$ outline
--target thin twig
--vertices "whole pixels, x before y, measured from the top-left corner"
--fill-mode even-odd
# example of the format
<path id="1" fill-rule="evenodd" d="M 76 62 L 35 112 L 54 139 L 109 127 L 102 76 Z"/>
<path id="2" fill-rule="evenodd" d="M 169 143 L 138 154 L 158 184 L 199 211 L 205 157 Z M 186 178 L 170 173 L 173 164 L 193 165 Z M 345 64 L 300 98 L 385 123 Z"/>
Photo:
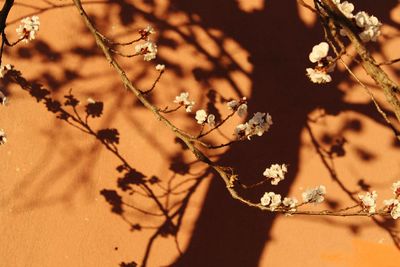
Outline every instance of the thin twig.
<path id="1" fill-rule="evenodd" d="M 394 59 L 392 60 L 379 63 L 378 66 L 386 65 L 390 65 L 395 63 L 400 62 L 400 58 L 396 58 L 398 59 Z"/>
<path id="2" fill-rule="evenodd" d="M 263 206 L 259 203 L 256 203 L 241 197 L 235 187 L 239 186 L 237 176 L 232 174 L 232 168 L 228 167 L 218 166 L 213 162 L 192 143 L 199 141 L 194 138 L 185 134 L 161 114 L 159 108 L 151 104 L 145 97 L 140 90 L 135 87 L 126 75 L 124 71 L 110 53 L 109 49 L 102 38 L 97 33 L 97 31 L 84 10 L 80 0 L 73 0 L 74 3 L 88 28 L 94 37 L 98 46 L 103 52 L 107 60 L 119 75 L 126 88 L 132 91 L 143 105 L 153 113 L 157 119 L 164 123 L 176 136 L 178 138 L 182 140 L 197 159 L 203 162 L 212 168 L 218 173 L 225 183 L 228 191 L 231 195 L 231 197 L 248 206 L 260 209 L 266 211 L 272 211 L 270 207 Z M 326 210 L 318 211 L 290 211 L 282 206 L 274 210 L 275 212 L 288 214 L 311 215 L 342 216 L 370 216 L 375 215 L 390 216 L 386 211 L 379 211 L 373 214 L 363 211 L 356 212 L 344 211 L 330 211 Z M 150 242 L 152 243 L 158 234 L 157 232 L 151 239 Z M 145 256 L 144 263 L 148 256 L 149 252 L 147 249 Z M 210 146 L 209 148 L 221 147 L 219 146 Z M 228 143 L 236 142 L 235 140 Z M 227 144 L 222 145 L 226 146 Z"/>

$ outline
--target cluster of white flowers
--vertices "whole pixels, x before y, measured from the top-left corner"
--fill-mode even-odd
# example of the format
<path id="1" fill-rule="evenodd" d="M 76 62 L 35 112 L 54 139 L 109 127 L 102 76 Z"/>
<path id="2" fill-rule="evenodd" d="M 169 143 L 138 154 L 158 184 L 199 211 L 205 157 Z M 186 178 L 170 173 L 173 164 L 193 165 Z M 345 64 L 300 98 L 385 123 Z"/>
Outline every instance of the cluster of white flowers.
<path id="1" fill-rule="evenodd" d="M 165 70 L 165 65 L 163 64 L 157 64 L 155 68 L 156 68 L 156 70 L 160 72 L 164 72 Z"/>
<path id="2" fill-rule="evenodd" d="M 236 138 L 241 139 L 245 137 L 246 137 L 250 140 L 252 136 L 256 135 L 261 136 L 266 132 L 268 131 L 270 127 L 273 124 L 271 115 L 269 114 L 258 112 L 254 114 L 254 115 L 249 121 L 243 124 L 238 124 L 240 125 L 236 126 L 234 134 L 235 134 Z"/>
<path id="3" fill-rule="evenodd" d="M 378 195 L 377 195 L 376 191 L 372 191 L 372 193 L 369 192 L 364 195 L 358 195 L 359 199 L 361 200 L 361 204 L 364 209 L 369 210 L 367 211 L 371 214 L 375 213 L 376 209 L 376 200 Z"/>
<path id="4" fill-rule="evenodd" d="M 297 205 L 299 201 L 295 198 L 293 198 L 285 197 L 283 201 L 281 195 L 273 192 L 265 192 L 263 196 L 261 197 L 260 202 L 262 206 L 269 207 L 271 211 L 273 211 L 277 208 L 283 204 L 283 207 L 287 210 L 291 212 L 297 211 L 296 210 Z"/>
<path id="5" fill-rule="evenodd" d="M 307 68 L 306 70 L 307 74 L 306 72 L 307 75 L 313 83 L 328 83 L 332 81 L 332 80 L 331 76 L 324 71 L 325 70 L 311 68 Z"/>
<path id="6" fill-rule="evenodd" d="M 0 129 L 0 145 L 4 145 L 7 141 L 7 137 L 5 131 L 2 129 Z"/>
<path id="7" fill-rule="evenodd" d="M 24 38 L 24 42 L 28 43 L 27 42 L 35 39 L 36 32 L 39 31 L 40 22 L 38 16 L 34 16 L 30 17 L 27 17 L 21 20 L 21 24 L 19 26 L 16 30 L 16 31 L 20 38 Z"/>
<path id="8" fill-rule="evenodd" d="M 227 105 L 230 110 L 236 110 L 239 117 L 244 117 L 247 113 L 248 105 L 247 107 L 246 99 L 244 96 L 241 101 L 233 100 L 228 102 Z"/>
<path id="9" fill-rule="evenodd" d="M 333 2 L 337 5 L 339 9 L 347 18 L 351 19 L 355 16 L 351 13 L 354 11 L 354 6 L 353 4 L 348 2 L 349 1 L 344 1 L 343 3 L 339 2 L 342 0 L 333 0 Z"/>
<path id="10" fill-rule="evenodd" d="M 157 45 L 148 37 L 156 32 L 154 30 L 151 26 L 147 26 L 146 28 L 139 31 L 143 39 L 146 39 L 144 43 L 136 45 L 135 48 L 135 53 L 138 54 L 143 55 L 145 61 L 150 61 L 156 58 L 157 52 L 158 52 Z"/>
<path id="11" fill-rule="evenodd" d="M 399 197 L 400 195 L 400 181 L 398 181 L 392 184 L 392 188 L 393 194 L 397 197 Z"/>
<path id="12" fill-rule="evenodd" d="M 380 28 L 382 24 L 380 22 L 375 16 L 371 15 L 371 16 L 366 13 L 367 12 L 361 11 L 355 15 L 355 19 L 357 26 L 363 29 L 363 30 L 359 35 L 360 38 L 363 42 L 376 41 L 381 32 Z"/>
<path id="13" fill-rule="evenodd" d="M 334 2 L 338 7 L 341 12 L 349 19 L 353 19 L 358 27 L 362 29 L 362 32 L 358 34 L 360 38 L 363 42 L 376 41 L 381 32 L 380 33 L 380 28 L 382 25 L 380 21 L 374 16 L 370 15 L 363 11 L 358 12 L 356 15 L 353 15 L 354 8 L 353 4 L 346 1 L 340 4 L 340 0 L 334 0 Z M 345 36 L 345 32 L 341 30 L 341 35 Z"/>
<path id="14" fill-rule="evenodd" d="M 154 29 L 151 25 L 147 25 L 146 28 L 139 30 L 140 35 L 141 33 L 142 38 L 146 38 L 150 35 L 155 34 L 155 30 Z"/>
<path id="15" fill-rule="evenodd" d="M 143 55 L 145 61 L 150 61 L 156 58 L 157 50 L 158 52 L 156 44 L 154 43 L 149 39 L 142 44 L 139 44 L 135 46 L 135 51 L 138 55 L 139 54 Z"/>
<path id="16" fill-rule="evenodd" d="M 276 185 L 285 178 L 285 174 L 287 173 L 287 165 L 285 164 L 280 165 L 278 164 L 273 164 L 268 168 L 266 168 L 263 174 L 266 177 L 272 179 L 271 183 L 272 185 Z"/>
<path id="17" fill-rule="evenodd" d="M 327 57 L 329 50 L 329 44 L 325 42 L 321 42 L 320 44 L 316 45 L 313 47 L 311 52 L 309 55 L 309 59 L 312 63 L 316 63 Z"/>
<path id="18" fill-rule="evenodd" d="M 394 183 L 393 182 L 392 187 L 393 193 L 395 196 L 396 197 L 388 200 L 384 200 L 383 203 L 385 207 L 386 208 L 387 208 L 390 213 L 392 218 L 395 219 L 396 219 L 400 218 L 400 201 L 396 198 L 399 198 L 400 194 L 400 181 L 398 181 Z"/>
<path id="19" fill-rule="evenodd" d="M 332 81 L 331 77 L 328 73 L 333 71 L 335 67 L 335 63 L 333 61 L 332 57 L 328 56 L 329 49 L 329 45 L 325 42 L 321 42 L 320 44 L 314 46 L 311 53 L 309 55 L 309 60 L 313 63 L 317 63 L 317 66 L 313 68 L 307 68 L 306 73 L 310 80 L 314 83 L 327 83 Z"/>
<path id="20" fill-rule="evenodd" d="M 390 213 L 392 218 L 395 219 L 396 219 L 400 218 L 400 204 L 399 200 L 395 199 L 390 199 L 388 200 L 384 200 L 383 202 L 384 206 L 388 209 Z"/>
<path id="21" fill-rule="evenodd" d="M 179 104 L 179 105 L 183 105 L 185 108 L 186 112 L 191 112 L 193 107 L 195 103 L 194 101 L 190 101 L 189 98 L 189 93 L 187 92 L 183 92 L 178 96 L 176 96 L 174 101 L 172 102 Z"/>
<path id="22" fill-rule="evenodd" d="M 354 8 L 353 4 L 347 1 L 341 2 L 341 0 L 332 0 L 337 5 L 338 9 L 342 12 L 344 16 L 354 21 L 357 26 L 363 30 L 359 34 L 360 39 L 364 42 L 372 41 L 376 41 L 381 32 L 380 31 L 381 24 L 378 19 L 374 16 L 369 15 L 363 11 L 359 12 L 355 15 L 353 15 Z M 306 73 L 310 80 L 314 83 L 328 83 L 332 81 L 332 77 L 328 73 L 334 71 L 335 67 L 335 62 L 332 57 L 328 56 L 329 49 L 329 45 L 325 42 L 321 42 L 321 43 L 313 47 L 312 51 L 309 55 L 309 60 L 313 63 L 317 63 L 317 66 L 313 68 L 307 68 Z M 346 34 L 342 28 L 340 31 L 341 35 L 345 36 Z"/>
<path id="23" fill-rule="evenodd" d="M 14 69 L 14 66 L 10 64 L 7 64 L 3 65 L 3 63 L 0 67 L 0 78 L 3 78 L 7 73 L 9 71 Z"/>
<path id="24" fill-rule="evenodd" d="M 278 207 L 280 206 L 281 202 L 281 195 L 273 192 L 267 192 L 262 196 L 261 201 L 261 205 L 263 206 L 267 206 L 273 211 Z"/>
<path id="25" fill-rule="evenodd" d="M 289 209 L 289 211 L 293 211 L 292 212 L 296 211 L 296 207 L 298 203 L 298 200 L 297 199 L 293 197 L 294 198 L 285 197 L 283 201 L 282 202 L 283 205 Z"/>
<path id="26" fill-rule="evenodd" d="M 202 109 L 201 109 L 197 111 L 196 110 L 196 114 L 195 119 L 196 119 L 198 124 L 204 124 L 207 120 L 207 122 L 211 127 L 215 126 L 215 115 L 211 114 L 208 115 L 206 111 Z"/>
<path id="27" fill-rule="evenodd" d="M 326 194 L 326 190 L 325 186 L 321 185 L 313 189 L 308 189 L 302 193 L 302 198 L 305 203 L 320 203 L 324 201 L 324 195 Z"/>

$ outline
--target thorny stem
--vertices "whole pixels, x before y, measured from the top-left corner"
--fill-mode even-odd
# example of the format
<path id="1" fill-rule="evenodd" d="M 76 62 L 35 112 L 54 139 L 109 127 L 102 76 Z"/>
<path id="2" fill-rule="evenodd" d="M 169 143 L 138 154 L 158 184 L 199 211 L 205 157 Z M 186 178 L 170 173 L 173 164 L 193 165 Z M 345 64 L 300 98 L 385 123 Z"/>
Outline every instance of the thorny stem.
<path id="1" fill-rule="evenodd" d="M 116 60 L 112 56 L 109 49 L 103 39 L 99 34 L 87 15 L 83 8 L 80 0 L 73 0 L 75 5 L 83 19 L 86 25 L 94 37 L 97 44 L 104 54 L 107 60 L 119 75 L 125 87 L 134 93 L 141 103 L 154 114 L 155 118 L 163 123 L 175 134 L 177 138 L 181 139 L 198 160 L 206 164 L 215 170 L 224 181 L 227 189 L 233 198 L 246 205 L 252 207 L 265 211 L 271 211 L 271 208 L 262 206 L 260 203 L 253 202 L 242 197 L 237 191 L 237 187 L 240 187 L 237 179 L 237 175 L 233 174 L 232 168 L 228 167 L 218 166 L 213 162 L 193 144 L 198 141 L 194 138 L 184 133 L 163 116 L 158 108 L 150 103 L 141 92 L 139 89 L 134 86 Z M 317 211 L 289 211 L 282 207 L 280 207 L 274 210 L 276 212 L 288 214 L 309 215 L 345 216 L 364 216 L 368 217 L 374 215 L 390 216 L 386 211 L 379 211 L 373 214 L 363 211 L 356 212 L 342 211 L 331 211 L 327 210 Z"/>

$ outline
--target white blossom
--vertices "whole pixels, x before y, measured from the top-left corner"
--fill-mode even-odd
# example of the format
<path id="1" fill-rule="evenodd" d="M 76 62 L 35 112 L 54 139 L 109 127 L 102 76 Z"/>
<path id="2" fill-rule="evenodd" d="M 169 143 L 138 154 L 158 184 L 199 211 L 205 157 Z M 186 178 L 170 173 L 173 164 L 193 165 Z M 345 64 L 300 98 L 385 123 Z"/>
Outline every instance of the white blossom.
<path id="1" fill-rule="evenodd" d="M 150 25 L 147 25 L 146 28 L 139 31 L 142 36 L 146 36 L 154 34 L 155 32 L 154 28 Z"/>
<path id="2" fill-rule="evenodd" d="M 272 185 L 276 185 L 282 180 L 285 178 L 285 174 L 287 173 L 287 165 L 285 164 L 280 165 L 278 164 L 273 164 L 268 168 L 266 168 L 263 174 L 266 177 L 272 179 L 271 183 Z"/>
<path id="3" fill-rule="evenodd" d="M 7 104 L 8 103 L 8 99 L 7 98 L 3 93 L 3 92 L 0 91 L 0 105 L 4 105 L 3 106 Z"/>
<path id="4" fill-rule="evenodd" d="M 270 127 L 273 124 L 271 115 L 269 114 L 258 112 L 254 114 L 254 115 L 249 121 L 244 124 L 239 124 L 241 125 L 236 126 L 234 135 L 239 139 L 243 137 L 247 137 L 250 140 L 252 136 L 256 135 L 261 136 L 266 132 L 268 131 Z"/>
<path id="5" fill-rule="evenodd" d="M 198 124 L 203 124 L 207 119 L 207 114 L 205 110 L 201 109 L 201 110 L 196 111 L 195 119 L 196 119 Z"/>
<path id="6" fill-rule="evenodd" d="M 368 212 L 371 214 L 375 213 L 376 209 L 376 203 L 377 195 L 376 191 L 372 191 L 372 193 L 369 192 L 364 195 L 358 195 L 358 196 L 362 203 L 361 203 L 364 209 L 368 209 Z"/>
<path id="7" fill-rule="evenodd" d="M 183 92 L 178 96 L 176 96 L 174 101 L 173 102 L 178 104 L 181 105 L 185 106 L 186 112 L 191 112 L 194 104 L 196 103 L 194 101 L 189 101 L 189 93 L 187 92 Z"/>
<path id="8" fill-rule="evenodd" d="M 398 181 L 392 184 L 392 189 L 393 193 L 397 196 L 400 196 L 400 181 Z"/>
<path id="9" fill-rule="evenodd" d="M 393 219 L 398 219 L 400 216 L 400 204 L 399 200 L 395 199 L 391 199 L 387 200 L 384 200 L 383 203 L 385 207 L 389 210 L 391 215 Z"/>
<path id="10" fill-rule="evenodd" d="M 276 194 L 273 192 L 265 192 L 263 196 L 260 201 L 262 206 L 269 206 L 272 212 L 273 211 L 281 204 L 281 196 L 280 194 Z"/>
<path id="11" fill-rule="evenodd" d="M 340 3 L 340 0 L 334 0 L 333 2 L 337 5 L 339 10 L 348 18 L 350 19 L 354 17 L 355 16 L 351 13 L 354 11 L 354 6 L 353 4 L 348 2 L 349 1 L 345 1 L 342 3 Z"/>
<path id="12" fill-rule="evenodd" d="M 400 216 L 400 205 L 398 204 L 394 206 L 391 211 L 391 215 L 393 219 L 398 219 Z"/>
<path id="13" fill-rule="evenodd" d="M 0 67 L 0 78 L 4 78 L 4 77 L 9 71 L 14 69 L 14 66 L 10 64 L 7 64 L 3 65 L 3 63 Z"/>
<path id="14" fill-rule="evenodd" d="M 324 201 L 324 195 L 326 194 L 326 190 L 325 186 L 321 185 L 313 189 L 308 189 L 302 193 L 302 197 L 304 202 L 309 203 L 320 203 Z"/>
<path id="15" fill-rule="evenodd" d="M 248 106 L 246 105 L 248 104 L 243 103 L 245 104 L 242 104 L 238 107 L 237 112 L 238 116 L 240 117 L 244 117 L 246 115 Z"/>
<path id="16" fill-rule="evenodd" d="M 239 104 L 238 101 L 234 100 L 232 100 L 228 102 L 227 105 L 230 110 L 234 110 L 238 105 Z"/>
<path id="17" fill-rule="evenodd" d="M 210 125 L 208 126 L 214 127 L 215 125 L 215 115 L 211 114 L 209 114 L 207 118 L 207 123 Z"/>
<path id="18" fill-rule="evenodd" d="M 156 44 L 154 43 L 149 39 L 148 39 L 144 42 L 146 43 L 139 44 L 135 46 L 135 50 L 136 54 L 140 54 L 144 56 L 144 60 L 146 61 L 150 61 L 156 58 L 157 50 L 158 52 Z"/>
<path id="19" fill-rule="evenodd" d="M 237 139 L 239 139 L 245 135 L 245 132 L 248 126 L 247 123 L 245 124 L 240 124 L 235 127 L 234 134 L 235 135 Z"/>
<path id="20" fill-rule="evenodd" d="M 322 83 L 328 83 L 332 81 L 332 79 L 330 75 L 325 72 L 325 71 L 312 68 L 308 68 L 306 69 L 307 75 L 312 82 L 315 83 L 321 84 Z"/>
<path id="21" fill-rule="evenodd" d="M 163 72 L 165 69 L 165 65 L 163 64 L 157 64 L 155 68 L 156 68 L 157 71 Z"/>
<path id="22" fill-rule="evenodd" d="M 328 43 L 324 42 L 322 42 L 319 44 L 314 46 L 311 53 L 309 55 L 309 60 L 313 63 L 315 63 L 326 57 L 328 55 L 329 47 Z"/>
<path id="23" fill-rule="evenodd" d="M 5 131 L 2 129 L 0 129 L 0 145 L 4 145 L 7 141 L 7 137 Z"/>
<path id="24" fill-rule="evenodd" d="M 285 197 L 282 203 L 285 207 L 289 208 L 289 210 L 293 212 L 294 211 L 296 211 L 296 205 L 298 204 L 298 200 L 295 198 L 293 198 Z"/>
<path id="25" fill-rule="evenodd" d="M 38 16 L 34 16 L 30 17 L 27 17 L 22 19 L 20 24 L 16 31 L 20 38 L 24 38 L 24 42 L 28 43 L 27 42 L 35 39 L 36 32 L 39 31 L 39 27 L 40 23 L 39 18 Z"/>
<path id="26" fill-rule="evenodd" d="M 371 15 L 371 16 L 366 13 L 367 12 L 361 11 L 356 14 L 354 18 L 355 18 L 356 24 L 359 27 L 363 29 L 363 30 L 359 35 L 360 39 L 364 42 L 372 41 L 376 41 L 381 32 L 380 31 L 381 23 L 375 16 Z"/>
<path id="27" fill-rule="evenodd" d="M 262 136 L 264 132 L 268 131 L 270 127 L 273 124 L 271 115 L 267 113 L 256 112 L 253 116 L 248 122 L 249 126 L 249 132 L 245 134 L 249 137 L 253 135 L 255 135 Z"/>

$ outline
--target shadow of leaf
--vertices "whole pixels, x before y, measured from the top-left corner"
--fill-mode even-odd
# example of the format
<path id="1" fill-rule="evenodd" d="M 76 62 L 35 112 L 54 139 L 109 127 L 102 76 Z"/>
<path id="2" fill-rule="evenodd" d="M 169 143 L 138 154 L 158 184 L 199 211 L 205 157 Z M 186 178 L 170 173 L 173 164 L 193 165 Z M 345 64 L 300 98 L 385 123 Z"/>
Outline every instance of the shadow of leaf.
<path id="1" fill-rule="evenodd" d="M 104 196 L 105 200 L 112 206 L 111 211 L 114 213 L 119 214 L 121 215 L 124 211 L 122 207 L 122 199 L 120 195 L 114 190 L 110 190 L 104 189 L 100 191 L 100 194 Z"/>
<path id="2" fill-rule="evenodd" d="M 108 128 L 110 129 L 103 129 L 98 131 L 97 134 L 97 138 L 106 143 L 111 144 L 118 144 L 119 142 L 119 133 L 117 129 L 113 128 Z"/>

